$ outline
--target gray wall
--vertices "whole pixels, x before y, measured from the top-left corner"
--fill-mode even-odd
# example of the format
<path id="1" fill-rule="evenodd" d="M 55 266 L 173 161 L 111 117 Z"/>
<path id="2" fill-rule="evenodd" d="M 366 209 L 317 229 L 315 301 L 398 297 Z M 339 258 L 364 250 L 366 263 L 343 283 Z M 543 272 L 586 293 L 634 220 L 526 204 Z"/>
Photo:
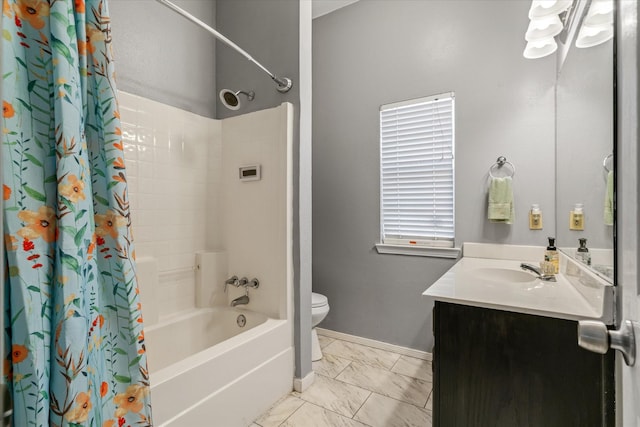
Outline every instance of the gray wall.
<path id="1" fill-rule="evenodd" d="M 432 350 L 431 302 L 419 295 L 453 265 L 454 260 L 377 254 L 373 246 L 379 239 L 379 154 L 378 113 L 381 104 L 451 91 L 456 93 L 456 246 L 466 241 L 542 245 L 555 230 L 555 190 L 554 101 L 555 57 L 533 61 L 522 58 L 529 1 L 395 1 L 364 0 L 314 20 L 313 37 L 313 255 L 313 290 L 327 295 L 331 309 L 321 327 L 423 350 Z M 486 222 L 487 170 L 502 154 L 518 168 L 514 181 L 517 221 L 511 226 Z M 529 231 L 527 212 L 533 202 L 542 205 L 545 230 Z"/>
<path id="2" fill-rule="evenodd" d="M 242 108 L 237 111 L 227 110 L 217 98 L 217 112 L 219 119 L 272 107 L 287 101 L 299 107 L 299 11 L 298 2 L 289 0 L 217 0 L 216 23 L 218 30 L 233 41 L 269 70 L 278 76 L 285 76 L 293 80 L 294 84 L 291 90 L 285 94 L 278 92 L 275 84 L 269 76 L 241 55 L 221 42 L 217 42 L 216 83 L 218 90 L 225 88 L 235 91 L 242 90 L 255 92 L 255 99 L 249 103 L 241 94 Z"/>
<path id="3" fill-rule="evenodd" d="M 113 41 L 116 63 L 117 81 L 119 89 L 208 117 L 215 117 L 217 96 L 215 84 L 216 54 L 215 39 L 203 30 L 155 1 L 145 0 L 110 0 L 109 5 L 112 22 Z M 216 2 L 209 0 L 176 0 L 175 3 L 209 25 L 214 26 L 216 18 Z"/>
<path id="4" fill-rule="evenodd" d="M 590 248 L 613 248 L 613 227 L 605 225 L 603 215 L 606 186 L 606 174 L 602 165 L 605 157 L 613 152 L 614 121 L 613 116 L 613 39 L 604 44 L 585 49 L 573 48 L 569 53 L 558 78 L 557 93 L 557 206 L 558 246 L 575 250 L 578 246 L 578 238 L 586 237 Z M 585 215 L 585 231 L 569 230 L 569 214 L 575 203 L 583 203 Z"/>

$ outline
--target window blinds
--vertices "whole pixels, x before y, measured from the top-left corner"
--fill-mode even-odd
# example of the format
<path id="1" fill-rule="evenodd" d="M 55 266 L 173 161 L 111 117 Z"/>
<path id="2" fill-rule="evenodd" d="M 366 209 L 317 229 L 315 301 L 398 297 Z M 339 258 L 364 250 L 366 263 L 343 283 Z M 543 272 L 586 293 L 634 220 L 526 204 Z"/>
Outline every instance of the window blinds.
<path id="1" fill-rule="evenodd" d="M 381 106 L 380 112 L 381 208 L 382 243 L 453 247 L 454 228 L 454 93 L 447 93 L 430 97 Z"/>

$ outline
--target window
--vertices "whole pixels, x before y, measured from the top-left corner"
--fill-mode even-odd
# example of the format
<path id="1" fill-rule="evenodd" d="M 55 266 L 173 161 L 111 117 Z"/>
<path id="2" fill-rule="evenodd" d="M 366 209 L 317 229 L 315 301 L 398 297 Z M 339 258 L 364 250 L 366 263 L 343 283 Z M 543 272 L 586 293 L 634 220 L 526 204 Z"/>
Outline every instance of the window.
<path id="1" fill-rule="evenodd" d="M 380 110 L 381 241 L 383 245 L 453 248 L 454 242 L 454 93 L 446 93 L 382 106 Z"/>

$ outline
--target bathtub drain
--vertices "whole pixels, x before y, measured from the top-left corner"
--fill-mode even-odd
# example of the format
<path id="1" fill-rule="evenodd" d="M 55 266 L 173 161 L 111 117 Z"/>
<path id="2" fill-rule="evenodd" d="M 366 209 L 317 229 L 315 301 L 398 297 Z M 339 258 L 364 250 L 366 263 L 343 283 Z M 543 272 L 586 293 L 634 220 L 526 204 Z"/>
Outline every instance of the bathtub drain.
<path id="1" fill-rule="evenodd" d="M 239 314 L 237 318 L 237 325 L 240 327 L 244 327 L 246 324 L 246 318 L 243 314 Z"/>

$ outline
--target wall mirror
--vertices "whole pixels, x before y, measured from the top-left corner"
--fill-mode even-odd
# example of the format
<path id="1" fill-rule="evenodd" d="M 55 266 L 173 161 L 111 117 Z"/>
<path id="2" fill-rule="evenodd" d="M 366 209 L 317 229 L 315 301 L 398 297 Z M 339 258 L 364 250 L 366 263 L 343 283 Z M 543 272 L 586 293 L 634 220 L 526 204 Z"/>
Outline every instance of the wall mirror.
<path id="1" fill-rule="evenodd" d="M 591 268 L 601 276 L 613 283 L 614 250 L 613 225 L 614 217 L 605 206 L 612 196 L 613 189 L 607 191 L 607 181 L 615 169 L 614 148 L 614 39 L 588 48 L 577 48 L 575 40 L 567 43 L 566 59 L 559 68 L 556 89 L 556 223 L 557 245 L 569 256 L 575 257 L 580 238 L 586 238 L 591 257 Z M 583 204 L 584 230 L 570 230 L 570 212 L 575 209 L 575 204 Z M 577 25 L 585 23 L 582 18 Z"/>

